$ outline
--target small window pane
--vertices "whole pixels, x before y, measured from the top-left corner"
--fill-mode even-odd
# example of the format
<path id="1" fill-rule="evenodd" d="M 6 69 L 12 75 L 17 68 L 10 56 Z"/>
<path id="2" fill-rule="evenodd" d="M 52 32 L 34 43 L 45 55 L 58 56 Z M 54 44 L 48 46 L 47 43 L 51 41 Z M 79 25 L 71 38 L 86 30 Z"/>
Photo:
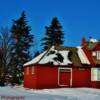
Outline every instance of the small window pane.
<path id="1" fill-rule="evenodd" d="M 97 73 L 97 79 L 100 80 L 100 68 L 98 68 Z"/>
<path id="2" fill-rule="evenodd" d="M 92 53 L 92 56 L 96 56 L 96 52 L 94 50 Z"/>
<path id="3" fill-rule="evenodd" d="M 97 59 L 100 60 L 100 51 L 97 51 Z"/>

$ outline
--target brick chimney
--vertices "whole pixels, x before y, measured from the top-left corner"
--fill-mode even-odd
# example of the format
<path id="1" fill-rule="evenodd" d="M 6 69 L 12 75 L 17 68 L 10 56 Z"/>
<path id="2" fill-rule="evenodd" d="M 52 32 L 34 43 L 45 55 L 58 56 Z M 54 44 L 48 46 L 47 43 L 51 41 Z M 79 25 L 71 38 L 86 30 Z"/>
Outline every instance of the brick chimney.
<path id="1" fill-rule="evenodd" d="M 82 37 L 81 45 L 84 46 L 86 44 L 86 40 L 85 37 Z"/>

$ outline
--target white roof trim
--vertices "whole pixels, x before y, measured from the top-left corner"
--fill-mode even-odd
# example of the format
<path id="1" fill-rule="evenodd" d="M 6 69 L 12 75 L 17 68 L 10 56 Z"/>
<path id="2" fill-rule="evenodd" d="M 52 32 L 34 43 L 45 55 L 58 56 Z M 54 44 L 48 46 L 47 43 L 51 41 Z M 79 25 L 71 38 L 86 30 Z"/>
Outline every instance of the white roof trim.
<path id="1" fill-rule="evenodd" d="M 78 51 L 77 52 L 82 64 L 90 64 L 90 63 L 86 55 L 81 47 L 77 47 L 78 49 Z"/>

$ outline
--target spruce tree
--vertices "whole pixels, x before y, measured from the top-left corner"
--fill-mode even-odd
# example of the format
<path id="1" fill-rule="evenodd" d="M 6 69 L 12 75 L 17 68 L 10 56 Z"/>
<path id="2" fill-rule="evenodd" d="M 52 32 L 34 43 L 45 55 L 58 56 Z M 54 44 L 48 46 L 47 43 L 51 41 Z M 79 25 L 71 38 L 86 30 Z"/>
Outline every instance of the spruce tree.
<path id="1" fill-rule="evenodd" d="M 30 26 L 27 25 L 26 16 L 24 11 L 23 11 L 20 17 L 21 18 L 16 19 L 18 20 L 13 20 L 13 24 L 11 28 L 12 35 L 13 41 L 12 56 L 13 56 L 12 63 L 12 69 L 13 69 L 12 71 L 13 77 L 12 81 L 16 83 L 16 82 L 20 82 L 23 75 L 23 64 L 28 61 L 29 61 L 31 57 L 30 54 L 30 48 L 33 44 L 33 38 L 34 36 L 30 33 L 31 29 Z"/>
<path id="2" fill-rule="evenodd" d="M 63 44 L 64 42 L 63 38 L 64 40 L 64 34 L 62 30 L 62 27 L 59 22 L 57 18 L 58 17 L 54 17 L 52 20 L 51 24 L 52 25 L 48 26 L 45 27 L 46 31 L 45 35 L 46 35 L 42 40 L 42 42 L 43 40 L 42 45 L 44 49 L 45 50 L 49 48 L 54 45 L 55 46 L 59 46 Z"/>

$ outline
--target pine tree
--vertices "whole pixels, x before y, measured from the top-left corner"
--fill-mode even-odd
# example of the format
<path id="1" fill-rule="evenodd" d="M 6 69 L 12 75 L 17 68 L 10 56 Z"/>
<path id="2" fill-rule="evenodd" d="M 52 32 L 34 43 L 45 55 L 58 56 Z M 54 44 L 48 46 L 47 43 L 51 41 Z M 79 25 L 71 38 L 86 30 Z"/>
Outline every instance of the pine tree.
<path id="1" fill-rule="evenodd" d="M 64 40 L 64 34 L 62 30 L 62 27 L 59 22 L 57 18 L 58 17 L 54 17 L 52 21 L 50 26 L 49 27 L 47 26 L 45 27 L 46 31 L 45 35 L 46 35 L 42 40 L 42 42 L 43 40 L 42 45 L 44 49 L 45 50 L 49 48 L 53 45 L 55 46 L 59 46 L 63 44 L 64 42 L 63 38 Z"/>
<path id="2" fill-rule="evenodd" d="M 19 82 L 20 79 L 23 75 L 23 64 L 28 61 L 29 61 L 31 57 L 30 54 L 30 48 L 33 44 L 33 40 L 34 36 L 31 34 L 30 33 L 31 29 L 30 26 L 27 25 L 26 16 L 24 11 L 23 11 L 20 18 L 16 20 L 13 21 L 13 24 L 11 28 L 12 35 L 13 41 L 12 55 L 13 57 L 12 66 L 13 72 L 12 70 L 13 78 L 13 82 L 15 81 Z"/>

